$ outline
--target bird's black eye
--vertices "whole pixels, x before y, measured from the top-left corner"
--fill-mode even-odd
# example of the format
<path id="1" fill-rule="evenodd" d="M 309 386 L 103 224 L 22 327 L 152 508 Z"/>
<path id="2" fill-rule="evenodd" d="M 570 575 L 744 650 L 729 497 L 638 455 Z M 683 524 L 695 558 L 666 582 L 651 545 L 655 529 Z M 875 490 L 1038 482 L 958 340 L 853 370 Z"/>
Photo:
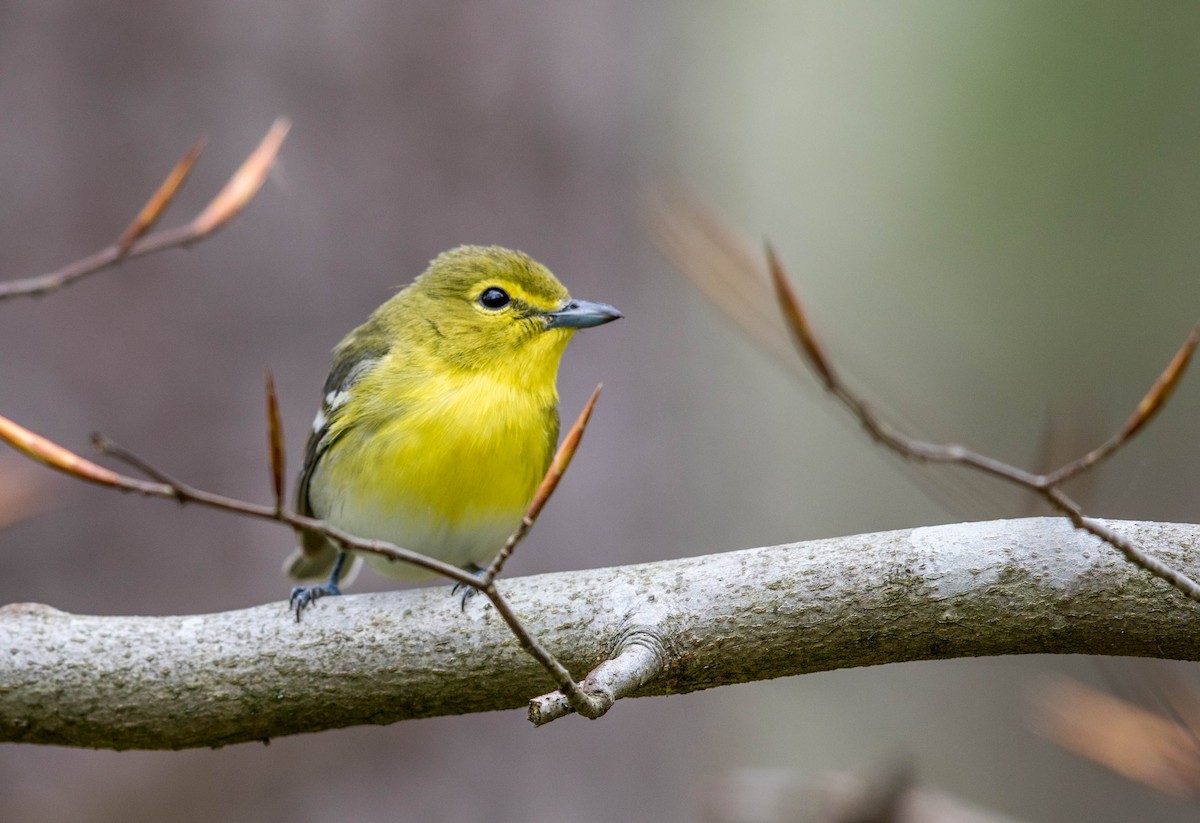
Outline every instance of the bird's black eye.
<path id="1" fill-rule="evenodd" d="M 494 310 L 500 309 L 508 305 L 511 301 L 509 294 L 504 290 L 498 287 L 493 286 L 485 289 L 479 297 L 479 302 L 486 308 Z"/>

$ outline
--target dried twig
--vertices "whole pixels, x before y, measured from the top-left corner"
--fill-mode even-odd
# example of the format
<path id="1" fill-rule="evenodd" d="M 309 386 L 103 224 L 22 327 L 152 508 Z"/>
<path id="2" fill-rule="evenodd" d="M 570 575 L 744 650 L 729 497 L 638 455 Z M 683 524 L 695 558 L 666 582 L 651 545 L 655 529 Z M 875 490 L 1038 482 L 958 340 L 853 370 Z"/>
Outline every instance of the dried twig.
<path id="1" fill-rule="evenodd" d="M 136 242 L 154 226 L 178 193 L 207 142 L 206 138 L 200 137 L 181 159 L 140 212 L 120 236 L 117 241 L 120 258 L 126 257 Z"/>
<path id="2" fill-rule="evenodd" d="M 81 480 L 122 491 L 188 503 L 285 524 L 293 528 L 322 535 L 345 549 L 379 555 L 395 562 L 406 562 L 426 569 L 485 594 L 523 648 L 548 671 L 572 708 L 586 716 L 597 716 L 596 700 L 583 691 L 564 666 L 527 631 L 494 583 L 502 562 L 482 577 L 420 553 L 384 541 L 359 538 L 315 518 L 302 516 L 282 506 L 282 434 L 277 418 L 272 381 L 268 377 L 267 400 L 275 506 L 266 506 L 211 493 L 172 479 L 162 471 L 97 434 L 92 439 L 99 451 L 131 465 L 151 479 L 145 480 L 117 473 L 86 459 L 0 415 L 0 439 L 32 459 Z M 557 453 L 525 517 L 505 546 L 507 557 L 526 534 L 568 466 L 582 436 L 599 392 L 597 388 Z"/>
<path id="3" fill-rule="evenodd" d="M 23 296 L 39 296 L 57 290 L 82 278 L 110 268 L 126 260 L 171 248 L 186 247 L 211 235 L 239 213 L 255 195 L 264 181 L 290 127 L 287 118 L 278 118 L 259 145 L 233 175 L 222 190 L 197 217 L 185 225 L 148 234 L 175 197 L 203 148 L 203 139 L 197 141 L 181 159 L 135 218 L 111 246 L 48 274 L 0 283 L 0 300 Z"/>
<path id="4" fill-rule="evenodd" d="M 872 437 L 905 458 L 921 462 L 958 464 L 969 467 L 1033 491 L 1070 519 L 1076 527 L 1089 532 L 1116 549 L 1131 562 L 1167 582 L 1191 599 L 1200 602 L 1200 584 L 1138 548 L 1102 524 L 1085 516 L 1079 505 L 1059 488 L 1064 481 L 1092 468 L 1123 446 L 1159 412 L 1178 383 L 1200 339 L 1200 324 L 1194 327 L 1171 361 L 1145 395 L 1121 430 L 1108 441 L 1080 458 L 1048 474 L 1035 474 L 955 444 L 939 444 L 911 438 L 886 423 L 835 374 L 819 344 L 775 252 L 768 246 L 767 255 L 782 311 L 798 342 L 797 348 L 823 380 L 827 389 L 856 417 Z"/>
<path id="5" fill-rule="evenodd" d="M 1078 458 L 1046 474 L 1030 472 L 957 444 L 943 444 L 911 437 L 884 419 L 843 380 L 827 355 L 773 247 L 766 246 L 766 267 L 783 325 L 792 338 L 792 346 L 816 374 L 825 389 L 844 406 L 872 438 L 901 457 L 914 462 L 962 465 L 1033 492 L 1077 526 L 1117 549 L 1130 562 L 1164 580 L 1191 599 L 1200 602 L 1200 583 L 1143 551 L 1097 521 L 1085 516 L 1080 506 L 1063 492 L 1061 485 L 1091 469 L 1120 449 L 1159 413 L 1175 389 L 1200 342 L 1200 324 L 1196 325 L 1120 430 L 1107 441 Z M 781 352 L 778 317 L 767 321 L 763 316 L 760 265 L 751 258 L 745 246 L 717 213 L 689 194 L 668 197 L 668 204 L 654 209 L 650 216 L 655 236 L 671 259 L 720 306 L 747 328 L 766 350 L 777 355 Z"/>
<path id="6" fill-rule="evenodd" d="M 573 709 L 589 717 L 597 717 L 605 711 L 594 696 L 582 689 L 565 668 L 527 632 L 495 586 L 495 581 L 507 560 L 532 527 L 569 466 L 585 431 L 602 388 L 600 383 L 595 389 L 558 449 L 525 514 L 496 557 L 479 579 L 477 589 L 487 596 L 527 652 L 541 663 L 556 680 L 560 691 Z"/>
<path id="7" fill-rule="evenodd" d="M 1158 414 L 1174 391 L 1189 363 L 1200 340 L 1200 323 L 1191 330 L 1188 337 L 1167 366 L 1139 403 L 1120 431 L 1100 446 L 1051 473 L 1047 479 L 1047 485 L 1053 486 L 1063 483 L 1077 475 L 1090 469 L 1111 455 L 1136 434 Z"/>
<path id="8" fill-rule="evenodd" d="M 650 235 L 662 252 L 714 305 L 728 316 L 745 336 L 769 354 L 793 376 L 802 376 L 812 358 L 796 358 L 796 345 L 817 344 L 811 329 L 800 335 L 800 340 L 781 312 L 771 272 L 759 248 L 750 243 L 698 194 L 682 186 L 657 189 L 647 200 L 642 215 Z M 996 500 L 996 491 L 969 477 L 955 477 L 952 482 L 942 473 L 916 470 L 901 463 L 901 468 L 913 483 L 941 504 L 961 513 L 970 513 L 974 519 L 993 519 L 1007 515 L 1008 509 Z M 921 418 L 937 420 L 937 409 L 922 409 Z M 829 367 L 829 360 L 821 355 L 818 361 Z M 819 377 L 825 382 L 826 377 L 817 366 Z"/>
<path id="9" fill-rule="evenodd" d="M 600 383 L 593 392 L 580 414 L 563 440 L 517 529 L 511 534 L 498 554 L 482 576 L 482 580 L 487 583 L 494 581 L 517 546 L 530 530 L 567 470 L 585 431 L 602 388 Z"/>

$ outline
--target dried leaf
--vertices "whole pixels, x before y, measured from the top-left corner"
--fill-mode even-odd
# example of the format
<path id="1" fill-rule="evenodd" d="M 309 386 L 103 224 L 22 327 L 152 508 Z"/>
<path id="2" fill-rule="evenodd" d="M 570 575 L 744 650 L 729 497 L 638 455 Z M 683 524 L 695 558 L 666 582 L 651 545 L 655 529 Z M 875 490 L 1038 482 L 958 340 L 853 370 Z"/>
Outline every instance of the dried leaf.
<path id="1" fill-rule="evenodd" d="M 291 125 L 287 118 L 278 118 L 255 150 L 247 158 L 222 189 L 190 226 L 196 233 L 203 234 L 212 232 L 224 225 L 244 208 L 260 189 L 278 153 Z"/>
<path id="2" fill-rule="evenodd" d="M 658 190 L 647 202 L 644 217 L 650 235 L 666 258 L 721 310 L 752 340 L 790 370 L 801 373 L 802 369 L 777 306 L 769 278 L 758 252 L 714 209 L 692 191 L 677 187 Z"/>
<path id="3" fill-rule="evenodd" d="M 30 464 L 14 457 L 5 459 L 0 458 L 0 530 L 46 510 L 54 503 L 45 472 L 35 468 Z"/>
<path id="4" fill-rule="evenodd" d="M 269 439 L 268 443 L 273 489 L 276 506 L 282 508 L 284 501 L 285 454 L 284 438 L 276 391 L 272 373 L 268 370 L 266 374 L 266 409 Z"/>
<path id="5" fill-rule="evenodd" d="M 784 317 L 770 273 L 759 252 L 726 219 L 694 191 L 682 186 L 659 187 L 648 199 L 642 215 L 650 235 L 662 253 L 754 342 L 795 375 L 807 378 L 809 358 L 797 356 L 797 342 Z M 990 519 L 1004 516 L 1010 509 L 1000 498 L 1007 494 L 976 476 L 951 475 L 906 464 L 903 469 L 911 481 L 945 506 L 972 519 Z M 919 417 L 926 426 L 939 421 L 936 407 L 921 407 Z M 841 377 L 819 347 L 828 374 L 818 374 L 818 378 Z"/>
<path id="6" fill-rule="evenodd" d="M 567 470 L 572 459 L 585 432 L 603 385 L 599 383 L 560 445 L 547 472 L 537 490 L 526 514 L 526 519 L 530 521 L 535 520 L 554 492 L 560 480 Z"/>
<path id="7" fill-rule="evenodd" d="M 827 389 L 832 389 L 838 384 L 833 371 L 820 346 L 798 298 L 773 248 L 768 242 L 766 249 L 769 270 L 773 281 L 777 298 L 785 320 L 803 352 L 824 383 Z"/>
<path id="8" fill-rule="evenodd" d="M 124 478 L 115 472 L 100 466 L 29 430 L 0 415 L 0 438 L 28 457 L 71 475 L 99 484 L 120 488 L 129 488 Z"/>
<path id="9" fill-rule="evenodd" d="M 1200 323 L 1192 329 L 1184 343 L 1141 401 L 1121 431 L 1120 440 L 1126 440 L 1132 437 L 1160 411 L 1170 397 L 1183 375 L 1200 340 Z"/>
<path id="10" fill-rule="evenodd" d="M 201 136 L 178 162 L 133 221 L 122 233 L 117 242 L 119 252 L 117 257 L 124 257 L 129 251 L 137 240 L 153 227 L 172 201 L 182 186 L 202 151 L 207 139 Z"/>

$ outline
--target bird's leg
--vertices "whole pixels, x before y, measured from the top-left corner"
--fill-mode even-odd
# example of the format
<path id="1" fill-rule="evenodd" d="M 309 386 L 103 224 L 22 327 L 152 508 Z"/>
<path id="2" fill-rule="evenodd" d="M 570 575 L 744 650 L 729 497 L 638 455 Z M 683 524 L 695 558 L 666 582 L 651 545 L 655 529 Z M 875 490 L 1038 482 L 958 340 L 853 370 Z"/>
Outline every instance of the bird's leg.
<path id="1" fill-rule="evenodd" d="M 311 586 L 297 586 L 292 589 L 289 601 L 289 608 L 294 609 L 297 623 L 299 622 L 302 610 L 320 598 L 326 596 L 333 596 L 341 594 L 338 584 L 348 557 L 347 552 L 339 551 L 336 558 L 329 578 L 325 583 Z"/>

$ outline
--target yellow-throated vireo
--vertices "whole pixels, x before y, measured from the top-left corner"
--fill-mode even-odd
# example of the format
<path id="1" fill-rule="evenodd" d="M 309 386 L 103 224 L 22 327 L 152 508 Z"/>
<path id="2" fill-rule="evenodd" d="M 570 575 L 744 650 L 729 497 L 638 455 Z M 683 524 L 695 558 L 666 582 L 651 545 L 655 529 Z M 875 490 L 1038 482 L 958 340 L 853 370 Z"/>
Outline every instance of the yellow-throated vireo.
<path id="1" fill-rule="evenodd" d="M 385 540 L 476 572 L 495 555 L 521 518 L 553 456 L 559 428 L 556 376 L 563 351 L 577 329 L 605 324 L 623 315 L 610 305 L 573 299 L 550 271 L 523 253 L 499 247 L 463 246 L 439 255 L 414 282 L 396 294 L 338 344 L 300 472 L 297 509 L 357 536 Z M 299 545 L 284 567 L 293 578 L 327 582 L 294 588 L 290 599 L 297 615 L 317 598 L 335 594 L 358 563 L 321 535 L 300 532 Z M 433 575 L 418 567 L 367 553 L 366 560 L 385 576 L 416 581 Z"/>

